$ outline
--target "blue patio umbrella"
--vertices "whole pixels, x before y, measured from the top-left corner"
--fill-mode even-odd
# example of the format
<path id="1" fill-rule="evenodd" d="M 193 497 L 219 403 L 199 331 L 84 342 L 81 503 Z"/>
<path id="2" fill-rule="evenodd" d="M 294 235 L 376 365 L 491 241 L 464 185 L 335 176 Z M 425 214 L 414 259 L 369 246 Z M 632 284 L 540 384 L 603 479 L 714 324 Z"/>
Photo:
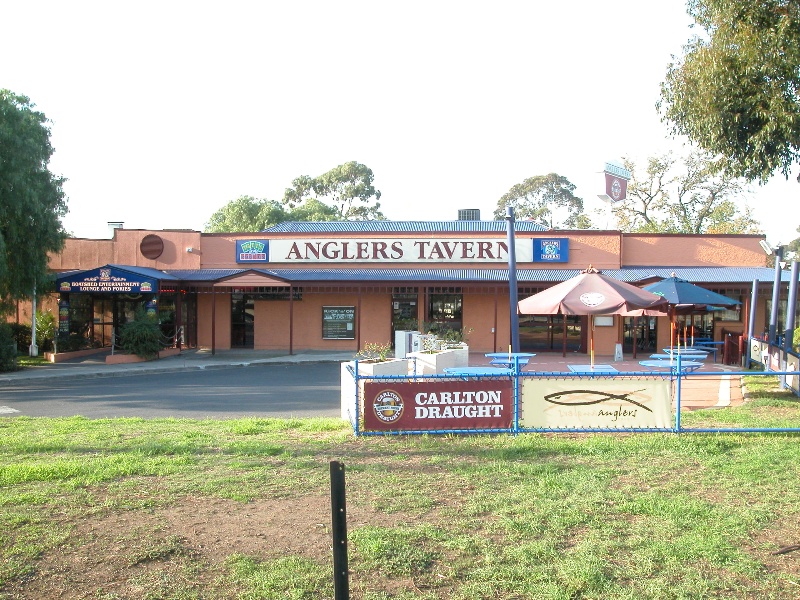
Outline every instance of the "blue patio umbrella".
<path id="1" fill-rule="evenodd" d="M 663 297 L 667 300 L 671 317 L 671 326 L 674 321 L 675 313 L 682 310 L 711 310 L 721 307 L 733 307 L 739 305 L 739 301 L 706 289 L 679 278 L 674 273 L 669 277 L 655 283 L 644 286 L 642 289 Z M 670 344 L 674 343 L 671 338 Z"/>
<path id="2" fill-rule="evenodd" d="M 701 287 L 679 278 L 672 274 L 672 276 L 655 283 L 644 286 L 643 289 L 665 298 L 670 306 L 691 308 L 702 310 L 712 307 L 731 307 L 741 304 L 738 301 Z"/>

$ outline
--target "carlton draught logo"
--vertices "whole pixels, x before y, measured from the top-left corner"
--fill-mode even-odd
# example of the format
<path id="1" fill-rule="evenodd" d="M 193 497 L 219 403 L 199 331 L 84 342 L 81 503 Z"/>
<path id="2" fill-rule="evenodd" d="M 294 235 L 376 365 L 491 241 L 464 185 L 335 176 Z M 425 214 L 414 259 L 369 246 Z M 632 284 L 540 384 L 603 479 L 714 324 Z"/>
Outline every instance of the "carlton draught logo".
<path id="1" fill-rule="evenodd" d="M 393 423 L 400 419 L 403 413 L 404 407 L 404 402 L 401 396 L 392 390 L 385 390 L 376 396 L 373 402 L 373 409 L 374 413 L 379 420 L 385 423 Z"/>

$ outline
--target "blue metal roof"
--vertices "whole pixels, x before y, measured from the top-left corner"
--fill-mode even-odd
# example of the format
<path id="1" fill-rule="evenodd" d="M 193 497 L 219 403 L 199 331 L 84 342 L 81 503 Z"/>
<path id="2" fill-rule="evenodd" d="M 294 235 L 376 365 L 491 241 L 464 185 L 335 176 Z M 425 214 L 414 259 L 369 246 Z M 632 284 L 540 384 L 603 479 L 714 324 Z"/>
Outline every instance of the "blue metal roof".
<path id="1" fill-rule="evenodd" d="M 312 222 L 284 222 L 264 230 L 263 233 L 312 233 L 316 234 L 333 233 L 420 233 L 443 232 L 490 232 L 505 233 L 507 229 L 506 221 L 400 221 L 376 220 L 374 221 L 334 221 Z M 550 230 L 540 224 L 528 220 L 515 221 L 515 232 L 544 232 Z"/>
<path id="2" fill-rule="evenodd" d="M 175 277 L 164 271 L 146 267 L 133 266 L 127 265 L 110 264 L 107 266 L 120 270 L 157 279 L 168 280 L 176 279 Z"/>
<path id="3" fill-rule="evenodd" d="M 189 269 L 187 270 L 170 270 L 167 272 L 179 280 L 186 281 L 207 281 L 211 282 L 242 273 L 251 269 Z"/>
<path id="4" fill-rule="evenodd" d="M 205 281 L 210 282 L 217 281 L 249 271 L 257 272 L 294 283 L 313 282 L 407 282 L 415 281 L 478 282 L 508 282 L 508 269 L 393 268 L 301 269 L 267 269 L 245 268 L 241 269 L 207 269 L 152 271 L 160 274 L 162 279 L 171 279 L 196 282 Z M 626 267 L 619 269 L 602 269 L 603 274 L 633 284 L 649 279 L 665 279 L 673 275 L 694 283 L 711 284 L 748 284 L 757 279 L 764 284 L 774 282 L 774 270 L 770 268 L 746 267 Z M 517 268 L 517 279 L 519 283 L 557 283 L 578 275 L 581 269 L 565 269 Z M 782 282 L 788 282 L 791 276 L 790 272 L 782 270 Z"/>
<path id="5" fill-rule="evenodd" d="M 158 280 L 178 280 L 179 278 L 167 272 L 147 267 L 143 267 L 127 265 L 109 264 L 105 265 L 116 270 Z M 96 267 L 91 269 L 81 270 L 72 270 L 55 273 L 54 277 L 56 281 L 60 281 L 76 277 L 83 273 L 90 273 L 104 267 Z"/>
<path id="6" fill-rule="evenodd" d="M 400 281 L 496 282 L 508 281 L 508 269 L 364 269 L 276 269 L 264 272 L 295 282 L 326 281 L 377 281 L 383 282 Z M 707 284 L 720 283 L 751 283 L 755 279 L 764 282 L 771 282 L 774 278 L 774 270 L 767 268 L 726 267 L 666 267 L 662 268 L 644 267 L 601 270 L 608 276 L 630 283 L 634 283 L 653 278 L 666 278 L 674 274 L 688 281 Z M 517 268 L 517 279 L 519 283 L 555 283 L 567 280 L 580 273 L 581 269 L 535 269 Z M 790 273 L 784 271 L 782 275 L 783 282 L 790 280 Z"/>

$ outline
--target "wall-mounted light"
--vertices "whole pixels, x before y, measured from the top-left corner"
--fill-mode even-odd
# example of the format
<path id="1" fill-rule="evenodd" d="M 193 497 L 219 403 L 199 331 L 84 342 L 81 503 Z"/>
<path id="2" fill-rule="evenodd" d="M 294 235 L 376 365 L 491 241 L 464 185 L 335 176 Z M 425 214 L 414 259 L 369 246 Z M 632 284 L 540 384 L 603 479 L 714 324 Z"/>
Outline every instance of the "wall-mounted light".
<path id="1" fill-rule="evenodd" d="M 186 250 L 187 253 L 192 253 L 194 250 L 194 248 L 190 246 L 191 247 L 187 247 Z"/>

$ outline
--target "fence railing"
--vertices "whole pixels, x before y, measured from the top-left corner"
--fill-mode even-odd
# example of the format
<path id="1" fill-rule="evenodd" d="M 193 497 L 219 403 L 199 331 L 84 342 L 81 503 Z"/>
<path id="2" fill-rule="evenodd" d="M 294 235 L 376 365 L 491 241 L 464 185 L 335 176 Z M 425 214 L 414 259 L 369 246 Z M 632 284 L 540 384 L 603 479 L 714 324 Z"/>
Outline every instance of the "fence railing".
<path id="1" fill-rule="evenodd" d="M 686 427 L 682 422 L 686 392 L 709 378 L 728 380 L 745 376 L 779 376 L 786 386 L 799 396 L 800 367 L 789 358 L 785 370 L 745 371 L 686 371 L 681 369 L 678 358 L 675 370 L 664 372 L 637 370 L 608 373 L 524 372 L 517 367 L 504 375 L 466 374 L 416 375 L 412 366 L 411 374 L 389 375 L 361 375 L 358 361 L 342 369 L 342 418 L 349 420 L 356 436 L 413 434 L 536 433 L 670 432 L 675 433 L 710 432 L 800 432 L 800 422 L 787 427 Z"/>

